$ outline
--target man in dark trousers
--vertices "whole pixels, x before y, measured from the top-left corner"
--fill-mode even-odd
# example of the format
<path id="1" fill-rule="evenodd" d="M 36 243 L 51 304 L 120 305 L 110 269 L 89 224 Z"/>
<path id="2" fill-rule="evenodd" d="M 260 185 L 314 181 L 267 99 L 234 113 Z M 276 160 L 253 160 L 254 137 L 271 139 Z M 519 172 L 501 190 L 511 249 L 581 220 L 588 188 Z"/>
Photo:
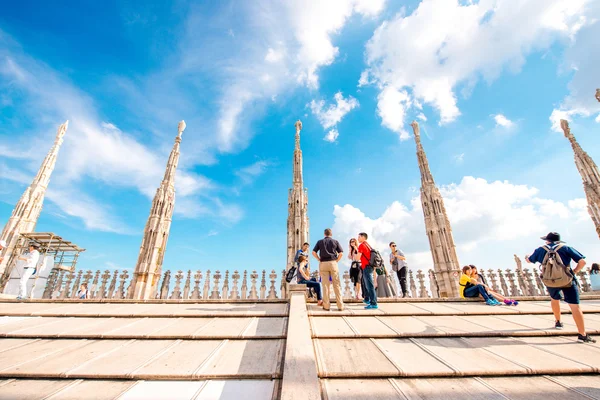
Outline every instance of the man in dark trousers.
<path id="1" fill-rule="evenodd" d="M 540 238 L 546 241 L 546 245 L 538 248 L 529 256 L 524 257 L 528 263 L 543 263 L 547 252 L 547 248 L 553 249 L 557 249 L 556 252 L 561 259 L 565 267 L 571 270 L 574 278 L 570 286 L 562 288 L 546 287 L 551 298 L 551 306 L 556 321 L 554 326 L 558 329 L 562 329 L 563 325 L 561 319 L 560 300 L 564 298 L 564 300 L 569 306 L 579 334 L 578 341 L 585 343 L 595 343 L 596 341 L 586 334 L 583 313 L 579 305 L 580 301 L 576 278 L 577 273 L 583 269 L 586 263 L 583 255 L 573 248 L 569 246 L 563 245 L 559 233 L 555 232 L 551 232 Z M 571 260 L 577 263 L 574 270 L 570 267 Z"/>
<path id="2" fill-rule="evenodd" d="M 332 231 L 328 227 L 324 232 L 325 237 L 317 242 L 313 250 L 312 254 L 319 262 L 319 269 L 323 291 L 323 308 L 326 312 L 330 310 L 330 291 L 331 285 L 333 282 L 333 288 L 336 298 L 338 310 L 343 311 L 344 307 L 342 296 L 338 267 L 338 263 L 343 255 L 343 250 L 339 242 L 332 238 Z"/>

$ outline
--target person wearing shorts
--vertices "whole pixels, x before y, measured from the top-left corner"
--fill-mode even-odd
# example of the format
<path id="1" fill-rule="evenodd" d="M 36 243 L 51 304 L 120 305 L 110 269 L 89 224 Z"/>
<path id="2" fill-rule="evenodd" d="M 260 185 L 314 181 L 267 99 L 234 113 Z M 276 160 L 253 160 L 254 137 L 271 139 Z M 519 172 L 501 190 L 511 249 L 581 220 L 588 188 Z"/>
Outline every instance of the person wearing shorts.
<path id="1" fill-rule="evenodd" d="M 355 298 L 359 299 L 360 297 L 362 281 L 362 272 L 360 260 L 360 255 L 358 252 L 358 245 L 356 239 L 352 238 L 349 242 L 349 252 L 348 257 L 351 261 L 351 265 L 349 273 L 351 281 L 353 284 L 355 291 Z"/>
<path id="2" fill-rule="evenodd" d="M 578 331 L 578 341 L 584 343 L 595 343 L 596 341 L 586 334 L 583 313 L 579 305 L 580 301 L 576 278 L 574 278 L 570 286 L 562 288 L 554 288 L 546 287 L 551 298 L 551 305 L 555 320 L 555 328 L 562 330 L 563 326 L 561 319 L 560 301 L 564 300 L 569 306 Z M 570 269 L 574 277 L 586 264 L 584 256 L 572 247 L 564 245 L 557 250 L 557 252 L 565 266 Z M 543 246 L 536 249 L 532 254 L 525 257 L 527 263 L 543 263 L 547 250 Z M 552 250 L 562 242 L 559 233 L 555 232 L 550 232 L 545 236 L 541 237 Z M 574 270 L 570 267 L 571 259 L 577 264 Z"/>

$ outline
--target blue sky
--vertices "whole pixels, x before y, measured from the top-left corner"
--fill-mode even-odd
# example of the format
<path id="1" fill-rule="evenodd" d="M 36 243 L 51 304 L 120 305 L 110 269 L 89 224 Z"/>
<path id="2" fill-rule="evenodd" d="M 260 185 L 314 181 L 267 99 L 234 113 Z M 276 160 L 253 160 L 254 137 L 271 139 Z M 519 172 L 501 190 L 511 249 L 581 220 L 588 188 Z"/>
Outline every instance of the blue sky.
<path id="1" fill-rule="evenodd" d="M 490 269 L 514 266 L 513 255 L 530 253 L 548 230 L 556 230 L 590 259 L 600 259 L 595 231 L 585 208 L 583 188 L 567 141 L 557 129 L 557 119 L 568 118 L 579 142 L 592 157 L 599 159 L 600 104 L 594 98 L 600 54 L 596 51 L 600 28 L 600 2 L 589 0 L 456 1 L 452 0 L 396 1 L 345 0 L 326 2 L 292 0 L 283 5 L 276 1 L 234 2 L 53 2 L 24 1 L 5 5 L 0 16 L 0 215 L 5 222 L 21 194 L 32 179 L 60 123 L 71 120 L 36 230 L 52 231 L 88 249 L 80 260 L 80 269 L 134 268 L 153 193 L 159 185 L 181 118 L 188 124 L 182 142 L 175 211 L 164 269 L 284 269 L 287 192 L 290 185 L 295 120 L 301 118 L 305 184 L 308 189 L 311 243 L 329 226 L 344 245 L 359 231 L 367 231 L 381 249 L 394 239 L 408 255 L 413 269 L 432 267 L 417 193 L 420 183 L 410 122 L 419 120 L 432 172 L 444 195 L 461 263 L 473 263 Z"/>

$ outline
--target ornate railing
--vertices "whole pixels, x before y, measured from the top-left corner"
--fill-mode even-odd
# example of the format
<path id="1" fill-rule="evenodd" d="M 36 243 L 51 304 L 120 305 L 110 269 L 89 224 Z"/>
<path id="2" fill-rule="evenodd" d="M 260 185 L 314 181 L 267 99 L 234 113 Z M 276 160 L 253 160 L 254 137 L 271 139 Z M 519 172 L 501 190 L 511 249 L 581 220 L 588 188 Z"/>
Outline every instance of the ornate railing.
<path id="1" fill-rule="evenodd" d="M 178 271 L 174 273 L 168 269 L 163 275 L 157 290 L 156 299 L 173 300 L 269 300 L 285 298 L 285 270 L 280 275 L 275 271 L 233 271 L 232 275 L 227 269 L 223 275 L 218 269 L 213 273 L 209 271 Z M 86 282 L 90 295 L 90 299 L 126 299 L 131 283 L 129 271 L 82 271 L 72 272 L 55 269 L 50 272 L 43 295 L 43 299 L 75 299 L 80 285 Z M 526 269 L 487 270 L 484 274 L 490 287 L 501 294 L 512 297 L 523 296 L 546 296 L 546 290 L 538 274 Z M 438 287 L 434 272 L 430 269 L 426 274 L 423 270 L 409 270 L 407 276 L 407 285 L 410 298 L 439 298 Z M 342 274 L 342 291 L 345 298 L 355 297 L 348 270 Z M 581 271 L 577 276 L 583 293 L 591 291 L 587 272 Z M 399 287 L 396 276 L 392 272 L 389 282 L 397 294 Z"/>

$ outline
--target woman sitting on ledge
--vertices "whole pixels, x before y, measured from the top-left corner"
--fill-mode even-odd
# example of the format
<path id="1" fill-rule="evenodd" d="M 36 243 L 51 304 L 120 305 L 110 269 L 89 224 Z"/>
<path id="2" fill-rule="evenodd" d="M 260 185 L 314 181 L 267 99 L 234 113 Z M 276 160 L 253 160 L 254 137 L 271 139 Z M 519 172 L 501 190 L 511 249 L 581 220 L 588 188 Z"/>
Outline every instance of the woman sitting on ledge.
<path id="1" fill-rule="evenodd" d="M 519 305 L 517 301 L 507 298 L 498 293 L 493 291 L 487 284 L 486 280 L 483 274 L 478 274 L 477 267 L 473 265 L 469 265 L 471 268 L 471 277 L 475 279 L 479 284 L 483 285 L 489 295 L 496 300 L 505 304 L 509 306 L 514 305 L 514 306 Z"/>
<path id="2" fill-rule="evenodd" d="M 460 293 L 462 298 L 472 298 L 479 297 L 480 294 L 484 299 L 487 305 L 493 306 L 501 304 L 488 294 L 484 286 L 471 276 L 471 267 L 467 265 L 462 268 L 462 272 L 459 283 L 460 287 L 459 286 Z"/>
<path id="3" fill-rule="evenodd" d="M 306 284 L 308 288 L 313 288 L 317 296 L 318 302 L 318 306 L 321 306 L 323 303 L 321 293 L 321 288 L 320 283 L 317 282 L 315 278 L 310 279 L 310 268 L 308 265 L 306 256 L 301 255 L 298 259 L 298 274 L 297 279 L 299 284 Z"/>

